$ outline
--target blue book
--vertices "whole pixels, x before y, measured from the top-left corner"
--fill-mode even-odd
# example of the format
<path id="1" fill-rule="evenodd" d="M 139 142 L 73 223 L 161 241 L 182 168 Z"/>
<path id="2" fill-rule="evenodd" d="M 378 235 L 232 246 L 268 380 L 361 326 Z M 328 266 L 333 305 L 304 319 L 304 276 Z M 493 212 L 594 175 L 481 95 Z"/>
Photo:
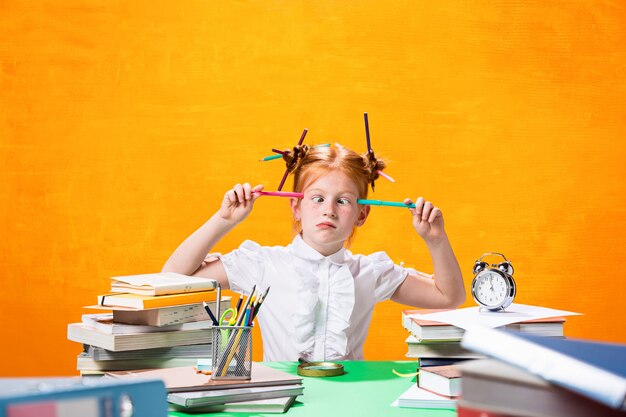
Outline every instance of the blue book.
<path id="1" fill-rule="evenodd" d="M 166 399 L 166 391 L 163 382 L 158 380 L 120 381 L 103 378 L 0 378 L 0 417 L 39 416 L 50 416 L 59 417 L 74 416 L 97 417 L 165 417 L 169 414 Z"/>
<path id="2" fill-rule="evenodd" d="M 606 343 L 582 340 L 554 338 L 534 336 L 488 328 L 476 327 L 467 330 L 462 341 L 462 347 L 489 356 L 520 368 L 545 380 L 595 400 L 613 408 L 626 411 L 626 344 Z"/>

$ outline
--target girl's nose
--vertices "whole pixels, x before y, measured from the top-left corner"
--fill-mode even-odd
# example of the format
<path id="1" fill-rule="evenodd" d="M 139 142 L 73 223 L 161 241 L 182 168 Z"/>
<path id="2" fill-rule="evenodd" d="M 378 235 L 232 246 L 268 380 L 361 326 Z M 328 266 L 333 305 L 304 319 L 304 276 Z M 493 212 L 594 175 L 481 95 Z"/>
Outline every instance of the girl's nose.
<path id="1" fill-rule="evenodd" d="M 324 208 L 324 215 L 330 217 L 336 217 L 335 209 L 334 208 L 332 204 L 327 204 Z"/>

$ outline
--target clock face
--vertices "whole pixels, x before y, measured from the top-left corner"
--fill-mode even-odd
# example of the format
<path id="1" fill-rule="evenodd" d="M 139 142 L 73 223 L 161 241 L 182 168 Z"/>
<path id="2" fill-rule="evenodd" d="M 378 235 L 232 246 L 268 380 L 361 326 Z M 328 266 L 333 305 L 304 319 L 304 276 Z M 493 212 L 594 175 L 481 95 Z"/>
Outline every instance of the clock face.
<path id="1" fill-rule="evenodd" d="M 503 276 L 491 270 L 487 270 L 478 274 L 474 288 L 473 286 L 474 296 L 477 300 L 477 301 L 486 306 L 499 306 L 503 303 L 509 292 L 507 282 Z"/>

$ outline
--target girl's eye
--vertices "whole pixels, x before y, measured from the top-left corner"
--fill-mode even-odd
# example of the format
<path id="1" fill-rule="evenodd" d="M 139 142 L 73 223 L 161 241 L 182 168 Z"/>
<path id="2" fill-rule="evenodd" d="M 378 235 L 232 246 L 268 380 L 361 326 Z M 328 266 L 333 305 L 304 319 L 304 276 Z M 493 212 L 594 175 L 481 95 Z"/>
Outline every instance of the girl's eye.
<path id="1" fill-rule="evenodd" d="M 320 196 L 314 196 L 312 199 L 313 202 L 320 203 L 324 201 L 324 198 Z"/>
<path id="2" fill-rule="evenodd" d="M 337 200 L 338 204 L 343 205 L 349 204 L 350 203 L 349 199 L 345 198 L 341 198 Z"/>

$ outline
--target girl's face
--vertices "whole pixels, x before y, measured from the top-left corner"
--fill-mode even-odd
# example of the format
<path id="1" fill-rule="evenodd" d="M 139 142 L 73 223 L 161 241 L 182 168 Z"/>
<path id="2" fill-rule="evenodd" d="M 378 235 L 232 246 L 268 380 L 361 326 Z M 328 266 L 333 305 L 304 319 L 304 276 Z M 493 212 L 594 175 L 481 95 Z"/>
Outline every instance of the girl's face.
<path id="1" fill-rule="evenodd" d="M 340 250 L 351 234 L 355 226 L 361 226 L 365 221 L 369 213 L 369 206 L 361 206 L 356 203 L 359 196 L 357 187 L 351 179 L 341 171 L 331 171 L 308 185 L 304 190 L 304 196 L 301 200 L 295 199 L 291 200 L 292 211 L 295 219 L 301 221 L 302 227 L 302 236 L 304 241 L 324 256 L 328 256 Z"/>

